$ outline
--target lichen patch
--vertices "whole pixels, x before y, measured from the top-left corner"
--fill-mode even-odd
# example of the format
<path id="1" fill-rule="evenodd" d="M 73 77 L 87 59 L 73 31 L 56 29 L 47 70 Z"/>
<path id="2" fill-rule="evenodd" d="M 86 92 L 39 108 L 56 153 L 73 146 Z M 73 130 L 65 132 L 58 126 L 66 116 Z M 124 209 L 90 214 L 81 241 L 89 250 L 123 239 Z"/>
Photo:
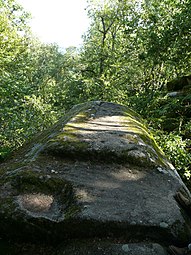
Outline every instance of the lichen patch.
<path id="1" fill-rule="evenodd" d="M 47 195 L 39 193 L 35 193 L 37 194 L 25 194 L 18 196 L 18 201 L 22 208 L 24 208 L 24 209 L 34 213 L 38 213 L 42 212 L 44 213 L 49 211 L 50 210 L 53 203 L 54 199 L 52 195 Z"/>

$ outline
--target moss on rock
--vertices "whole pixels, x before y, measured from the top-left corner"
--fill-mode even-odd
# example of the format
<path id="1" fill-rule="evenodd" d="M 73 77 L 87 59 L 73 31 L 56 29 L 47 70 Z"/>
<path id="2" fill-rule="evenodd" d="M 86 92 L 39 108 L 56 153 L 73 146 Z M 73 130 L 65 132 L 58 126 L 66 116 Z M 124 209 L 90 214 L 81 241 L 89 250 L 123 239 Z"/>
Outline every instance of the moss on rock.
<path id="1" fill-rule="evenodd" d="M 138 233 L 140 228 L 142 232 L 149 228 L 148 236 L 155 236 L 156 229 L 161 229 L 161 223 L 168 221 L 168 229 L 172 226 L 171 222 L 178 220 L 175 224 L 179 232 L 175 232 L 175 236 L 180 236 L 181 232 L 190 233 L 184 226 L 184 219 L 175 202 L 173 196 L 175 192 L 182 184 L 175 171 L 157 145 L 140 116 L 127 107 L 111 103 L 96 101 L 76 106 L 53 126 L 44 132 L 36 136 L 33 140 L 18 151 L 13 159 L 9 162 L 5 163 L 1 169 L 0 190 L 0 217 L 6 221 L 0 223 L 0 234 L 5 233 L 15 237 L 18 226 L 23 232 L 20 236 L 26 235 L 45 236 L 60 238 L 67 238 L 95 236 L 105 234 L 128 233 L 128 237 Z M 169 234 L 169 239 L 174 235 Z M 166 228 L 161 230 L 165 232 Z"/>

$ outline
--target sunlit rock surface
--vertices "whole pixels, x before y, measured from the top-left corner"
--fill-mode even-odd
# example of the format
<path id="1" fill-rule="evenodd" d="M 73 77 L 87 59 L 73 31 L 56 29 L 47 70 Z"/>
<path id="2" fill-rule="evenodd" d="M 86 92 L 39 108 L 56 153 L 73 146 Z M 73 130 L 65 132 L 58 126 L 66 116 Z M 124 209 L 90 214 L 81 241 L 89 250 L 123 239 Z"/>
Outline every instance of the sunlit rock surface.
<path id="1" fill-rule="evenodd" d="M 0 194 L 0 234 L 2 238 L 11 238 L 36 241 L 40 239 L 58 242 L 72 238 L 82 239 L 91 238 L 111 239 L 108 247 L 118 243 L 127 248 L 128 243 L 149 242 L 151 246 L 144 246 L 146 250 L 156 248 L 155 243 L 167 245 L 173 242 L 184 243 L 188 241 L 191 236 L 191 223 L 188 217 L 173 198 L 176 192 L 181 189 L 188 198 L 190 195 L 174 168 L 159 149 L 140 116 L 128 108 L 117 104 L 95 101 L 76 106 L 56 124 L 46 131 L 36 136 L 33 140 L 18 151 L 12 159 L 1 165 Z M 154 254 L 166 254 L 161 245 L 158 249 Z M 110 248 L 104 248 L 106 255 Z M 102 254 L 93 251 L 88 254 Z M 123 248 L 119 254 L 125 254 Z M 137 245 L 138 250 L 143 246 Z M 82 252 L 72 254 L 86 254 Z"/>

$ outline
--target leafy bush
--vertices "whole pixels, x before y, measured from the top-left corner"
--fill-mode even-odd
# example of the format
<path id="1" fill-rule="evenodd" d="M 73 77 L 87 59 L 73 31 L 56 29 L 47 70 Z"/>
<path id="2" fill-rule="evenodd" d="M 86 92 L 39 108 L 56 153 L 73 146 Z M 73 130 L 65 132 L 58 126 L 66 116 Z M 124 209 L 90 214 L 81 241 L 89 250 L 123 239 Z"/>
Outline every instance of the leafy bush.
<path id="1" fill-rule="evenodd" d="M 190 145 L 190 140 L 188 139 L 183 140 L 183 139 L 181 135 L 174 132 L 172 132 L 168 134 L 161 131 L 156 131 L 155 134 L 155 138 L 157 142 L 161 148 L 175 167 L 176 168 L 183 179 L 184 180 L 189 180 L 191 176 L 191 169 L 190 165 L 191 159 L 191 155 L 188 149 Z"/>

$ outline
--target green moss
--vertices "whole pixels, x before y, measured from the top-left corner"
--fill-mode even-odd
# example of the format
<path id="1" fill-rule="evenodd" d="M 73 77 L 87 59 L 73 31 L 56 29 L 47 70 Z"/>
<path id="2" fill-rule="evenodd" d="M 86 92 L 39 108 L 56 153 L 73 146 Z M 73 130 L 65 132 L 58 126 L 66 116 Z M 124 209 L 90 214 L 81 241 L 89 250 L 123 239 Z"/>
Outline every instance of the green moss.
<path id="1" fill-rule="evenodd" d="M 95 109 L 91 110 L 91 113 L 89 110 L 94 104 L 96 107 L 97 103 L 95 102 L 87 102 L 89 103 L 85 103 L 74 106 L 71 110 L 64 114 L 64 116 L 56 123 L 47 129 L 42 132 L 35 135 L 31 140 L 27 142 L 20 148 L 19 148 L 17 152 L 15 152 L 15 157 L 21 162 L 22 162 L 24 158 L 28 159 L 29 157 L 33 159 L 35 154 L 37 155 L 40 151 L 38 145 L 43 145 L 50 139 L 50 135 L 55 134 L 55 135 L 60 133 L 60 132 L 67 123 L 71 123 L 69 124 L 72 125 L 72 121 L 83 124 L 84 121 L 89 118 L 92 112 L 95 112 Z M 34 145 L 37 145 L 38 149 L 39 150 L 34 150 Z"/>
<path id="2" fill-rule="evenodd" d="M 6 173 L 7 169 L 3 167 L 0 169 L 0 176 L 1 176 Z"/>
<path id="3" fill-rule="evenodd" d="M 61 133 L 55 137 L 56 138 L 50 140 L 50 142 L 60 142 L 69 141 L 67 140 L 72 141 L 77 141 L 77 134 L 75 134 L 73 129 L 69 129 L 71 130 L 67 129 L 69 130 L 62 132 L 64 133 Z"/>
<path id="4" fill-rule="evenodd" d="M 16 206 L 14 202 L 13 197 L 7 197 L 9 198 L 4 198 L 3 200 L 3 204 L 1 201 L 0 206 L 0 213 L 1 213 L 7 216 L 7 218 L 10 214 L 11 216 L 14 211 L 15 213 Z"/>
<path id="5" fill-rule="evenodd" d="M 85 126 L 84 119 L 82 121 L 82 118 L 86 118 L 86 115 L 83 113 L 78 115 L 77 116 L 77 120 L 75 116 L 75 122 L 70 122 L 64 126 L 63 131 L 56 135 L 55 137 L 48 141 L 47 148 L 46 150 L 50 153 L 60 155 L 65 155 L 70 153 L 73 154 L 73 153 L 81 155 L 84 151 L 88 149 L 89 146 L 87 142 L 80 140 L 79 135 L 79 129 L 84 127 Z M 76 122 L 80 120 L 82 122 Z"/>
<path id="6" fill-rule="evenodd" d="M 94 139 L 92 144 L 86 138 L 87 122 L 91 122 L 91 117 L 96 117 L 119 116 L 119 124 L 126 129 L 126 134 L 122 137 L 131 143 L 140 146 L 141 141 L 150 146 L 145 146 L 145 153 L 152 158 L 160 165 L 165 166 L 166 163 L 164 155 L 155 142 L 152 135 L 149 133 L 147 128 L 140 116 L 132 110 L 124 106 L 114 105 L 112 103 L 98 102 L 89 102 L 81 105 L 77 105 L 56 124 L 51 128 L 44 132 L 42 136 L 38 138 L 38 143 L 33 144 L 25 156 L 26 162 L 36 158 L 42 153 L 46 153 L 58 156 L 74 158 L 73 157 L 80 159 L 97 159 L 107 161 L 112 159 L 119 162 L 124 162 L 127 158 L 129 150 L 133 147 L 129 146 L 130 149 L 125 151 L 120 154 L 120 151 L 109 149 L 102 146 L 100 151 L 94 148 Z M 89 138 L 91 141 L 91 137 L 89 134 Z M 156 153 L 151 149 L 153 148 L 156 152 Z"/>
<path id="7" fill-rule="evenodd" d="M 18 206 L 15 202 L 14 197 L 19 195 L 26 194 L 35 194 L 39 193 L 53 196 L 57 200 L 59 205 L 63 208 L 63 212 L 65 219 L 68 219 L 75 216 L 81 209 L 77 203 L 77 198 L 73 189 L 72 184 L 65 180 L 56 176 L 43 175 L 39 172 L 31 170 L 20 171 L 9 176 L 3 180 L 5 184 L 10 183 L 12 188 L 11 189 L 11 194 L 4 198 L 0 205 L 0 214 L 9 215 L 8 217 L 14 217 L 15 212 Z M 22 213 L 19 209 L 19 215 L 22 215 Z"/>
<path id="8" fill-rule="evenodd" d="M 20 162 L 14 161 L 12 163 L 11 161 L 8 165 L 6 164 L 1 166 L 0 171 L 0 176 L 1 176 L 8 172 L 15 171 L 15 170 L 23 168 L 26 164 L 23 162 L 22 162 L 18 161 Z M 3 178 L 0 178 L 0 184 L 2 179 Z"/>
<path id="9" fill-rule="evenodd" d="M 148 147 L 147 148 L 146 152 L 148 152 L 151 156 L 155 158 L 156 165 L 160 165 L 164 167 L 167 167 L 165 155 L 164 154 L 158 146 L 155 141 L 152 134 L 150 134 L 146 126 L 136 119 L 130 114 L 127 111 L 126 113 L 127 117 L 122 117 L 123 123 L 127 130 L 128 131 L 138 135 L 138 137 L 140 137 L 145 144 L 150 146 L 155 150 L 156 154 L 153 151 L 153 150 Z M 138 144 L 139 140 L 139 138 L 135 138 L 134 140 L 135 144 Z M 148 164 L 148 159 L 145 159 L 147 162 Z"/>
<path id="10" fill-rule="evenodd" d="M 46 151 L 47 151 L 52 154 L 60 155 L 77 154 L 81 155 L 88 147 L 88 143 L 82 141 L 78 139 L 77 135 L 71 133 L 65 132 L 56 137 L 56 138 L 49 141 Z"/>
<path id="11" fill-rule="evenodd" d="M 32 170 L 28 170 L 30 169 L 24 171 L 18 172 L 12 175 L 7 178 L 7 181 L 10 181 L 14 189 L 19 193 L 34 192 L 36 193 L 41 192 L 49 194 L 49 193 L 58 194 L 64 190 L 64 187 L 66 190 L 68 185 L 69 187 L 69 183 L 65 181 L 60 178 L 46 175 L 43 176 L 42 173 Z"/>
<path id="12" fill-rule="evenodd" d="M 90 116 L 90 113 L 87 111 L 83 111 L 85 112 L 81 112 L 75 116 L 72 120 L 73 121 L 69 123 L 72 125 L 72 122 L 77 123 L 84 123 L 84 121 L 88 120 Z"/>
<path id="13" fill-rule="evenodd" d="M 65 220 L 70 220 L 68 219 L 72 218 L 80 212 L 81 210 L 79 206 L 75 204 L 71 205 L 70 205 L 65 212 Z"/>
<path id="14" fill-rule="evenodd" d="M 139 133 L 143 133 L 149 136 L 148 130 L 146 126 L 140 122 L 141 118 L 139 119 L 132 117 L 134 116 L 129 116 L 129 115 L 127 116 L 121 117 L 122 122 L 124 126 L 129 127 L 135 127 L 137 128 L 137 132 Z M 125 114 L 127 115 L 127 113 Z"/>
<path id="15" fill-rule="evenodd" d="M 71 157 L 75 154 L 75 158 L 92 159 L 104 160 L 106 162 L 109 160 L 115 160 L 115 162 L 129 162 L 135 164 L 143 165 L 145 164 L 150 165 L 151 163 L 150 157 L 154 159 L 157 164 L 160 165 L 165 166 L 164 156 L 155 142 L 152 136 L 148 131 L 145 125 L 138 121 L 138 115 L 133 116 L 134 112 L 129 110 L 123 114 L 123 112 L 119 112 L 120 119 L 120 124 L 126 128 L 127 133 L 123 136 L 133 144 L 138 145 L 142 140 L 146 145 L 150 145 L 152 148 L 145 147 L 146 158 L 140 158 L 140 162 L 137 162 L 137 158 L 132 155 L 128 155 L 131 148 L 121 152 L 110 150 L 107 148 L 102 147 L 100 151 L 93 148 L 91 148 L 91 143 L 85 142 L 83 139 L 83 131 L 81 140 L 81 130 L 86 129 L 86 122 L 90 117 L 92 113 L 91 109 L 79 113 L 68 123 L 64 126 L 63 130 L 52 139 L 48 143 L 47 149 L 49 153 L 56 155 Z M 152 150 L 153 147 L 156 153 Z"/>

